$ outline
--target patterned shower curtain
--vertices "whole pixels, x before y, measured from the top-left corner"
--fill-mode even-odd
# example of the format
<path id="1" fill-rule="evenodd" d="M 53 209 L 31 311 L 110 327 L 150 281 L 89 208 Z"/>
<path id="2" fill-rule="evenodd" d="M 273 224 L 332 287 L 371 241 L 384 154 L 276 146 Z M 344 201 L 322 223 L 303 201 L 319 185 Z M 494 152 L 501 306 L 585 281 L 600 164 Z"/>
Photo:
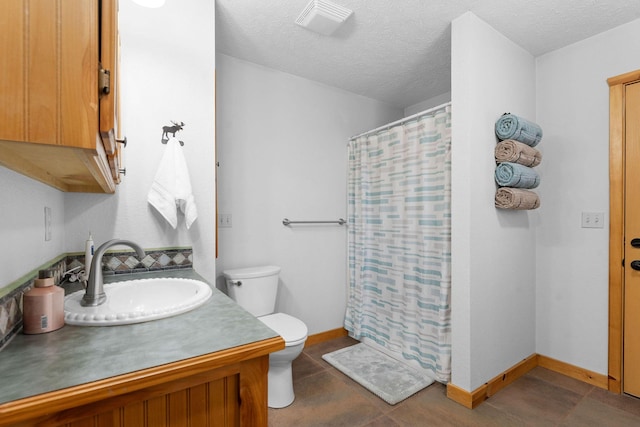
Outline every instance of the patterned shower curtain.
<path id="1" fill-rule="evenodd" d="M 348 244 L 349 286 L 345 327 L 355 339 L 368 339 L 385 348 L 387 352 L 431 372 L 436 381 L 446 382 L 450 380 L 451 339 L 450 316 L 451 213 L 450 105 L 444 106 L 408 122 L 377 133 L 358 137 L 349 141 L 348 212 Z"/>

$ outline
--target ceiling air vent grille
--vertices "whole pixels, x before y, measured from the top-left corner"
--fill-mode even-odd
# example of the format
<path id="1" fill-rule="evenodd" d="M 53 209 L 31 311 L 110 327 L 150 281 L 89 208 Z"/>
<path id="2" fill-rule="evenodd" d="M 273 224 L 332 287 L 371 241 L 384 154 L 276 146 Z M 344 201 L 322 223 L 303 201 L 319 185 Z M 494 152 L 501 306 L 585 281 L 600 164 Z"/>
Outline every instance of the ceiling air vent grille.
<path id="1" fill-rule="evenodd" d="M 343 7 L 331 2 L 324 0 L 312 0 L 305 8 L 295 21 L 299 25 L 313 31 L 327 36 L 332 34 L 354 11 Z"/>

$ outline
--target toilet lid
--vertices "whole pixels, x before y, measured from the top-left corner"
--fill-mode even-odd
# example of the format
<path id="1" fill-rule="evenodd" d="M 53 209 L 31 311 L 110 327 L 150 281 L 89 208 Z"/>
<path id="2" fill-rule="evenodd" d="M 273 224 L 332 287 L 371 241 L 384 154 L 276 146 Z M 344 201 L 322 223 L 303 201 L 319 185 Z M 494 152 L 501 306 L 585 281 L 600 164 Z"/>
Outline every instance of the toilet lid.
<path id="1" fill-rule="evenodd" d="M 306 340 L 308 331 L 307 326 L 300 320 L 284 313 L 277 313 L 260 317 L 257 318 L 267 326 L 279 334 L 285 341 L 286 345 L 295 345 Z"/>

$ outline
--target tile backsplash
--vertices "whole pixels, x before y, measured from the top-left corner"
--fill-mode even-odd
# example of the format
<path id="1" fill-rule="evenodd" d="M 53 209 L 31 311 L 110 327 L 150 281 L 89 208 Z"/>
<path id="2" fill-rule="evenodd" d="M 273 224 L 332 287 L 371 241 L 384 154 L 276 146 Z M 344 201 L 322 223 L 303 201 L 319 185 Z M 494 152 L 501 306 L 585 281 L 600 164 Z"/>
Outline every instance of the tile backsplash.
<path id="1" fill-rule="evenodd" d="M 138 260 L 134 251 L 108 251 L 103 257 L 103 274 L 124 274 L 151 271 L 170 270 L 182 268 L 192 268 L 193 258 L 192 248 L 177 248 L 155 249 L 145 250 L 146 255 L 144 259 Z M 84 253 L 67 255 L 67 268 L 72 269 L 79 266 L 84 267 Z"/>
<path id="2" fill-rule="evenodd" d="M 84 253 L 72 253 L 62 255 L 32 271 L 16 281 L 0 289 L 0 351 L 22 328 L 22 295 L 32 288 L 39 271 L 45 269 L 51 270 L 56 284 L 60 285 L 62 281 L 68 279 L 63 273 L 81 267 L 74 271 L 81 271 L 84 267 Z M 193 267 L 193 252 L 191 247 L 180 247 L 178 248 L 166 248 L 145 250 L 146 255 L 144 259 L 138 260 L 134 251 L 109 251 L 104 254 L 102 269 L 104 275 L 134 273 L 152 271 L 170 270 Z"/>

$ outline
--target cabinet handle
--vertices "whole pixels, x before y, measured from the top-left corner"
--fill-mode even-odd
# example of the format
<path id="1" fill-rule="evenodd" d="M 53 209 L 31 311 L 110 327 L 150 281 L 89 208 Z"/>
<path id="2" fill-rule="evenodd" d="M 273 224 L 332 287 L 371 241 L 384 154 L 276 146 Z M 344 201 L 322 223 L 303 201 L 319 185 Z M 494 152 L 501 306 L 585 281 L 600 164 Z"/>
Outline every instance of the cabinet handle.
<path id="1" fill-rule="evenodd" d="M 119 173 L 121 173 L 121 174 L 126 176 L 126 166 L 125 168 L 119 169 Z"/>
<path id="2" fill-rule="evenodd" d="M 640 270 L 640 260 L 635 260 L 631 262 L 631 268 L 635 270 Z"/>
<path id="3" fill-rule="evenodd" d="M 116 139 L 116 142 L 121 143 L 122 143 L 125 148 L 126 148 L 127 144 L 127 138 L 126 135 L 124 139 Z"/>

